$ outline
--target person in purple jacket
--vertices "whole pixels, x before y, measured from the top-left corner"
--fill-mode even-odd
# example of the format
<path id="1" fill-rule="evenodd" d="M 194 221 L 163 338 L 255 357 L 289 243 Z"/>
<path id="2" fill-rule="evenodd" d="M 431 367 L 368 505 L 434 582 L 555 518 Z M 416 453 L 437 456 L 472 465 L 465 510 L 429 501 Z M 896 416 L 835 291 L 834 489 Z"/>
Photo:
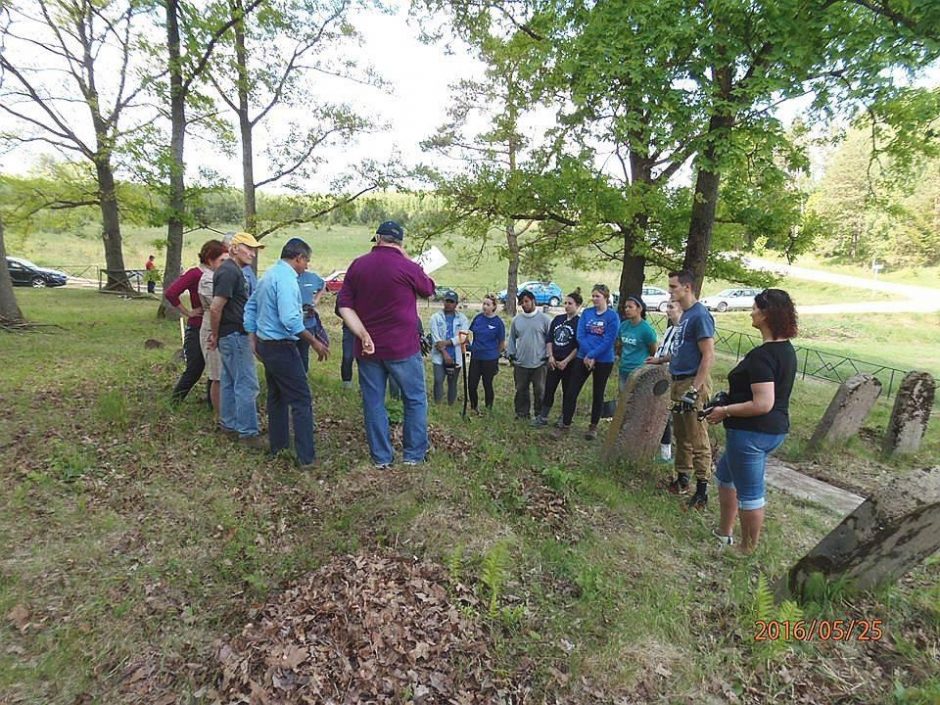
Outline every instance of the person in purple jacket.
<path id="1" fill-rule="evenodd" d="M 600 419 L 603 406 L 605 389 L 614 364 L 614 347 L 620 325 L 619 315 L 609 307 L 610 291 L 605 284 L 596 284 L 592 290 L 593 307 L 586 308 L 580 316 L 577 333 L 578 350 L 569 382 L 569 391 L 564 394 L 562 424 L 556 431 L 556 437 L 564 436 L 570 429 L 579 394 L 588 377 L 593 375 L 593 389 L 590 426 L 585 434 L 585 439 L 592 440 L 597 437 L 597 425 Z"/>
<path id="2" fill-rule="evenodd" d="M 390 468 L 394 458 L 385 403 L 385 390 L 390 377 L 400 386 L 404 407 L 403 434 L 403 460 L 405 465 L 416 465 L 425 461 L 429 446 L 427 426 L 427 399 L 424 368 L 419 339 L 413 332 L 418 329 L 417 297 L 428 298 L 435 292 L 435 283 L 417 264 L 409 259 L 403 247 L 404 229 L 395 221 L 385 221 L 378 227 L 371 252 L 356 259 L 347 270 L 343 286 L 338 295 L 338 312 L 355 337 L 354 354 L 357 360 L 366 435 L 373 463 L 378 468 Z"/>

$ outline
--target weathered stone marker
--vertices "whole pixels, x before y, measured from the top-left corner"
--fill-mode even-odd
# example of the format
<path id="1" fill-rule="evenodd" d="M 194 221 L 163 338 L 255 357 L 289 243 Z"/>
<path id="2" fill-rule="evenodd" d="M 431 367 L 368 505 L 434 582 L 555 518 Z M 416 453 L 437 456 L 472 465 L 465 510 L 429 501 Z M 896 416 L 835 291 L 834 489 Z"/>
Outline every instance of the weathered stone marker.
<path id="1" fill-rule="evenodd" d="M 881 382 L 875 377 L 865 374 L 857 374 L 841 384 L 810 440 L 810 446 L 815 448 L 823 445 L 842 442 L 857 434 L 862 424 L 881 393 L 882 387 Z"/>
<path id="2" fill-rule="evenodd" d="M 802 594 L 806 582 L 813 573 L 819 572 L 829 581 L 845 578 L 853 589 L 870 590 L 893 582 L 940 549 L 940 466 L 915 471 L 897 479 L 868 499 L 849 515 L 814 548 L 790 569 L 786 581 L 779 586 L 779 593 Z"/>
<path id="3" fill-rule="evenodd" d="M 899 388 L 883 442 L 884 452 L 888 454 L 916 452 L 919 448 L 929 420 L 935 397 L 935 380 L 928 372 L 911 371 L 906 375 Z"/>
<path id="4" fill-rule="evenodd" d="M 659 449 L 661 438 L 669 416 L 669 373 L 667 365 L 646 365 L 632 373 L 620 394 L 615 414 L 602 449 L 602 457 L 606 460 L 650 460 Z"/>

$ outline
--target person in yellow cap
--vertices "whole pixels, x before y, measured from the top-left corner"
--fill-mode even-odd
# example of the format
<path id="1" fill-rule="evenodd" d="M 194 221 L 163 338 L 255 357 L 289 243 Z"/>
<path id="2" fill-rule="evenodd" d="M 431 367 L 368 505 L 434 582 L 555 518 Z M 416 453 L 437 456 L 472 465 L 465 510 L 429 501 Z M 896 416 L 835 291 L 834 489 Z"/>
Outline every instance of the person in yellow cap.
<path id="1" fill-rule="evenodd" d="M 256 402 L 259 387 L 255 361 L 243 323 L 245 305 L 249 297 L 248 285 L 242 270 L 253 262 L 259 249 L 265 247 L 249 233 L 235 233 L 230 244 L 230 258 L 219 266 L 213 277 L 213 294 L 210 310 L 211 331 L 207 343 L 209 350 L 218 347 L 222 363 L 220 386 L 220 425 L 222 430 L 249 447 L 265 448 L 266 444 L 260 433 Z"/>

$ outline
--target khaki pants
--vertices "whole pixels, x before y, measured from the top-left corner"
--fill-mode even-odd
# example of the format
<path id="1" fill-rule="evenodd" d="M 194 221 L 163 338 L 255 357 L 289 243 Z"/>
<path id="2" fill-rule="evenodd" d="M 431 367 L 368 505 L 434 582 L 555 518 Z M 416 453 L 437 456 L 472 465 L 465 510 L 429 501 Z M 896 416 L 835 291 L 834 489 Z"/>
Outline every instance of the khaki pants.
<path id="1" fill-rule="evenodd" d="M 696 411 L 680 412 L 672 415 L 676 448 L 675 455 L 675 472 L 690 475 L 694 474 L 697 481 L 707 482 L 710 478 L 712 461 L 711 448 L 707 428 L 707 422 L 698 419 L 697 410 L 702 409 L 711 396 L 711 380 L 706 380 L 705 385 L 699 391 L 695 406 Z M 672 381 L 671 398 L 673 402 L 678 402 L 688 389 L 692 386 L 693 378 Z"/>

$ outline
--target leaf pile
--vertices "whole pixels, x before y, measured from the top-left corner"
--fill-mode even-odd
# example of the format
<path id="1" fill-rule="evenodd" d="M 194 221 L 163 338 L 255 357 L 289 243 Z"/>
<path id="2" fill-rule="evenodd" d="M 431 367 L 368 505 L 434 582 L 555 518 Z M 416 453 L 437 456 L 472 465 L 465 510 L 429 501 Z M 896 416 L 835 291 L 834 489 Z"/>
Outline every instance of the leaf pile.
<path id="1" fill-rule="evenodd" d="M 477 602 L 470 589 L 458 584 L 447 589 L 446 571 L 438 565 L 397 556 L 373 554 L 337 557 L 265 605 L 237 638 L 219 643 L 217 654 L 221 664 L 221 683 L 214 702 L 268 705 L 298 703 L 346 704 L 367 703 L 490 703 L 505 700 L 505 691 L 488 656 L 488 638 L 478 623 L 459 607 L 475 607 Z"/>

